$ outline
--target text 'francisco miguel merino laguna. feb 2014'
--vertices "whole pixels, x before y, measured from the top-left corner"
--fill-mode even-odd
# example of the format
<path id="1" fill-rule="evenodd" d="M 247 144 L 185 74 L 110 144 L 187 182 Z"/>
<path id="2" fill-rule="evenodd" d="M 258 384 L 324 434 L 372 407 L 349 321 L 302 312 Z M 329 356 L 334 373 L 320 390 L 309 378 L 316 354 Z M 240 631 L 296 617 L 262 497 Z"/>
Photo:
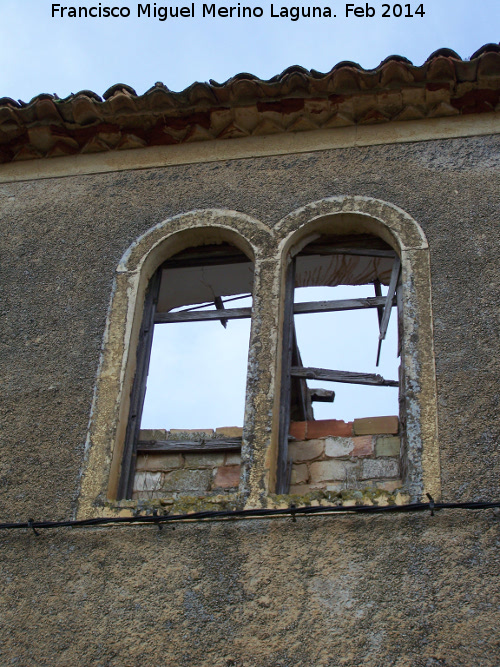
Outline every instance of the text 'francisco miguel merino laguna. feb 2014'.
<path id="1" fill-rule="evenodd" d="M 344 3 L 338 7 L 322 6 L 279 6 L 271 3 L 266 12 L 259 6 L 242 6 L 240 2 L 232 6 L 217 6 L 213 3 L 202 3 L 200 7 L 193 3 L 183 6 L 158 6 L 154 3 L 137 3 L 136 13 L 128 6 L 104 6 L 100 3 L 95 6 L 88 7 L 82 6 L 64 6 L 58 3 L 52 3 L 51 18 L 127 18 L 131 17 L 156 19 L 160 21 L 165 21 L 169 18 L 194 18 L 199 16 L 203 18 L 260 18 L 265 15 L 271 18 L 287 18 L 295 22 L 301 18 L 326 18 L 334 19 L 338 17 L 353 18 L 371 18 L 378 16 L 385 18 L 421 18 L 425 16 L 424 4 L 375 4 L 365 3 L 358 5 L 354 3 Z"/>

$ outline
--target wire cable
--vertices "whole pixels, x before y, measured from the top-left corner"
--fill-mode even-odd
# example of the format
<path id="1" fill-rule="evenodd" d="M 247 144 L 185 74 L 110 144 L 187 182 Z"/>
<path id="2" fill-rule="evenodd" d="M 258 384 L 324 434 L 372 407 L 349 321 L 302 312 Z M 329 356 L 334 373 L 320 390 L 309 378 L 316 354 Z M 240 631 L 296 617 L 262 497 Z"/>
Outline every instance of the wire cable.
<path id="1" fill-rule="evenodd" d="M 15 529 L 31 529 L 37 534 L 37 529 L 44 529 L 64 527 L 85 527 L 124 524 L 156 524 L 160 525 L 182 522 L 199 522 L 209 520 L 219 520 L 257 518 L 275 518 L 285 516 L 290 516 L 295 520 L 295 516 L 306 516 L 318 514 L 331 514 L 335 513 L 352 514 L 380 514 L 405 513 L 429 511 L 433 517 L 436 511 L 448 509 L 476 510 L 500 508 L 500 501 L 449 503 L 435 502 L 429 495 L 430 503 L 414 503 L 403 505 L 389 505 L 321 506 L 295 507 L 276 509 L 258 508 L 254 509 L 205 511 L 187 514 L 158 514 L 157 509 L 150 515 L 137 515 L 129 517 L 101 517 L 79 520 L 43 521 L 35 521 L 31 519 L 25 522 L 0 523 L 0 530 Z"/>

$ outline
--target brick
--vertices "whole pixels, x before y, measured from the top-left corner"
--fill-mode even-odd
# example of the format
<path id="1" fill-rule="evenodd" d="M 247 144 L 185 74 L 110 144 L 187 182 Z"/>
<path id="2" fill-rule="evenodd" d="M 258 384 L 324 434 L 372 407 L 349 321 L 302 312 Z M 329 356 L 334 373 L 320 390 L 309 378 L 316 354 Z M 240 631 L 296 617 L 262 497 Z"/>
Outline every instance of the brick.
<path id="1" fill-rule="evenodd" d="M 221 466 L 224 464 L 224 453 L 208 452 L 206 453 L 187 453 L 184 455 L 185 461 L 185 467 L 191 469 L 213 468 Z"/>
<path id="2" fill-rule="evenodd" d="M 353 426 L 352 422 L 345 422 L 341 420 L 316 420 L 312 421 L 308 421 L 306 428 L 306 439 L 315 439 L 330 436 L 347 437 L 352 436 L 353 432 L 352 426 Z"/>
<path id="3" fill-rule="evenodd" d="M 159 490 L 162 485 L 162 474 L 159 472 L 136 472 L 134 479 L 133 490 L 138 492 L 145 491 L 152 491 Z"/>
<path id="4" fill-rule="evenodd" d="M 292 436 L 296 439 L 301 441 L 305 440 L 306 436 L 306 422 L 302 421 L 303 422 L 295 422 L 290 422 L 289 433 Z"/>
<path id="5" fill-rule="evenodd" d="M 231 466 L 223 466 L 218 469 L 215 477 L 213 483 L 213 488 L 230 488 L 239 486 L 240 476 L 240 466 L 233 465 Z"/>
<path id="6" fill-rule="evenodd" d="M 141 471 L 167 471 L 182 467 L 184 464 L 184 460 L 181 454 L 147 453 L 149 454 L 139 454 L 137 458 L 136 470 Z"/>
<path id="7" fill-rule="evenodd" d="M 170 429 L 169 434 L 169 439 L 175 439 L 173 440 L 184 439 L 191 440 L 214 439 L 214 431 L 211 429 Z"/>
<path id="8" fill-rule="evenodd" d="M 372 417 L 359 419 L 355 419 L 353 425 L 354 435 L 366 435 L 389 434 L 397 434 L 399 429 L 399 421 L 397 416 L 382 416 L 378 417 Z"/>
<path id="9" fill-rule="evenodd" d="M 375 449 L 376 456 L 399 456 L 400 452 L 400 437 L 386 437 L 377 437 Z"/>
<path id="10" fill-rule="evenodd" d="M 222 427 L 216 428 L 215 432 L 216 436 L 233 437 L 242 437 L 243 430 L 242 427 L 231 426 Z"/>
<path id="11" fill-rule="evenodd" d="M 357 436 L 353 438 L 354 447 L 351 455 L 354 457 L 360 457 L 369 456 L 373 455 L 374 449 L 374 440 L 373 436 L 369 435 L 370 436 Z"/>
<path id="12" fill-rule="evenodd" d="M 167 440 L 167 431 L 164 429 L 141 429 L 139 432 L 139 441 L 144 442 L 155 440 Z"/>
<path id="13" fill-rule="evenodd" d="M 312 484 L 324 481 L 345 481 L 353 471 L 354 463 L 346 461 L 327 460 L 329 461 L 324 461 L 312 463 L 309 467 L 310 471 L 310 479 Z"/>
<path id="14" fill-rule="evenodd" d="M 291 475 L 291 484 L 295 485 L 307 482 L 309 475 L 308 466 L 305 464 L 300 464 L 298 465 L 293 465 Z"/>
<path id="15" fill-rule="evenodd" d="M 212 471 L 208 469 L 206 470 L 191 470 L 181 469 L 166 474 L 162 486 L 163 491 L 178 491 L 202 493 L 208 491 L 212 478 Z"/>
<path id="16" fill-rule="evenodd" d="M 289 443 L 289 457 L 295 462 L 315 460 L 322 455 L 324 451 L 324 440 L 309 440 L 311 441 L 297 442 Z"/>
<path id="17" fill-rule="evenodd" d="M 325 439 L 325 455 L 331 458 L 346 457 L 350 455 L 354 447 L 353 441 L 351 438 L 331 437 Z"/>
<path id="18" fill-rule="evenodd" d="M 227 465 L 241 465 L 241 457 L 240 453 L 234 452 L 230 452 L 225 455 L 225 460 L 224 464 Z"/>
<path id="19" fill-rule="evenodd" d="M 362 479 L 391 478 L 399 477 L 399 464 L 397 459 L 369 459 L 362 462 L 362 471 L 361 475 Z"/>

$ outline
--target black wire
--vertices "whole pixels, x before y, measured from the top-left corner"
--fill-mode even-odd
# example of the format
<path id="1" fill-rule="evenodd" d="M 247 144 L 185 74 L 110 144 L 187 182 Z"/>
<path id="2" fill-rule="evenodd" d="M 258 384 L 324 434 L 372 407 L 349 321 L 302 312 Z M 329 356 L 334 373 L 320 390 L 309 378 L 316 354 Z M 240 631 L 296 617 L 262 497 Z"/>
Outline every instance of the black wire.
<path id="1" fill-rule="evenodd" d="M 103 517 L 79 520 L 45 521 L 36 522 L 30 519 L 26 522 L 0 524 L 0 529 L 22 529 L 31 528 L 36 534 L 36 529 L 66 527 L 83 527 L 113 524 L 165 524 L 177 522 L 231 519 L 260 518 L 269 518 L 287 516 L 340 513 L 361 513 L 366 514 L 389 513 L 404 513 L 428 511 L 432 512 L 445 509 L 457 509 L 474 510 L 500 508 L 500 501 L 486 502 L 441 503 L 432 501 L 428 503 L 415 503 L 404 505 L 392 505 L 380 506 L 372 505 L 350 506 L 346 507 L 341 505 L 331 506 L 320 506 L 279 509 L 263 509 L 204 511 L 190 514 L 174 515 L 142 515 L 130 517 Z"/>

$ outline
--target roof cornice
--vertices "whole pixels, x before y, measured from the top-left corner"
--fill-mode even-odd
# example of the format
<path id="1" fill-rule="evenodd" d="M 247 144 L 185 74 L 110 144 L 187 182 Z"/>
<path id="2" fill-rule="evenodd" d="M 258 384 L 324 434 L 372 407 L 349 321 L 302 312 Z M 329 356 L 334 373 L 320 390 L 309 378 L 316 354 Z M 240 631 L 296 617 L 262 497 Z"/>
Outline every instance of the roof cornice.
<path id="1" fill-rule="evenodd" d="M 434 53 L 419 68 L 401 56 L 391 56 L 371 71 L 351 62 L 338 63 L 328 74 L 295 66 L 266 81 L 249 74 L 240 74 L 222 83 L 195 83 L 177 94 L 159 82 L 141 96 L 124 83 L 113 86 L 101 97 L 90 91 L 82 91 L 63 99 L 47 94 L 39 95 L 27 103 L 6 98 L 0 99 L 0 162 L 7 162 L 195 142 L 372 124 L 486 113 L 500 110 L 500 47 L 494 43 L 484 46 L 468 60 L 463 60 L 453 51 L 444 48 Z"/>

